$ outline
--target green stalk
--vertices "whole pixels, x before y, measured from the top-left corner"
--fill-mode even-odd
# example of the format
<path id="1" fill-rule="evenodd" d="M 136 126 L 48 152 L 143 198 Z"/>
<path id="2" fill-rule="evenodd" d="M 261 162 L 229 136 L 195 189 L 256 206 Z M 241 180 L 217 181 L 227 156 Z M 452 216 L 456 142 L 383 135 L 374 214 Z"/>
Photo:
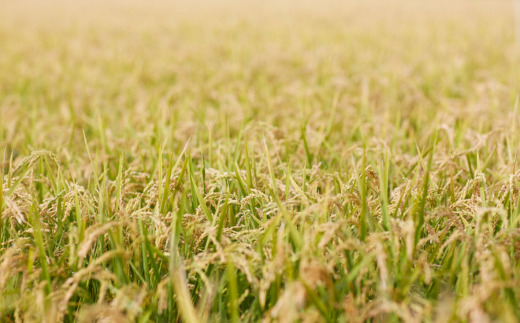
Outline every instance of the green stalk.
<path id="1" fill-rule="evenodd" d="M 435 130 L 432 136 L 431 143 L 431 148 L 427 166 L 423 182 L 422 193 L 420 203 L 418 209 L 416 221 L 415 241 L 415 245 L 417 245 L 418 241 L 422 238 L 423 234 L 424 226 L 424 216 L 425 210 L 426 200 L 428 193 L 430 174 L 437 137 L 437 131 Z"/>
<path id="2" fill-rule="evenodd" d="M 235 323 L 239 321 L 238 306 L 237 302 L 238 298 L 238 287 L 235 267 L 232 261 L 229 261 L 227 267 L 227 272 L 229 292 L 229 307 L 231 314 L 231 322 Z"/>

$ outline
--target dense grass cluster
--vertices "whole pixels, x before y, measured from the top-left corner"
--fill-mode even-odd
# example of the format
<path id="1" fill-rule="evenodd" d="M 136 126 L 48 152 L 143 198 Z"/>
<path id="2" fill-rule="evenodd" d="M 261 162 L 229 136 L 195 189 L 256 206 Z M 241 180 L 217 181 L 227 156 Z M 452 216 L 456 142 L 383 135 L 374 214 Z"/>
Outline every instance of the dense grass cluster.
<path id="1" fill-rule="evenodd" d="M 386 322 L 514 322 L 520 320 L 520 165 L 516 164 L 520 140 L 519 124 L 520 50 L 515 47 L 510 3 L 501 1 L 372 3 L 245 2 L 189 5 L 162 3 L 61 3 L 49 6 L 22 1 L 0 3 L 0 184 L 0 322 L 8 322 Z"/>

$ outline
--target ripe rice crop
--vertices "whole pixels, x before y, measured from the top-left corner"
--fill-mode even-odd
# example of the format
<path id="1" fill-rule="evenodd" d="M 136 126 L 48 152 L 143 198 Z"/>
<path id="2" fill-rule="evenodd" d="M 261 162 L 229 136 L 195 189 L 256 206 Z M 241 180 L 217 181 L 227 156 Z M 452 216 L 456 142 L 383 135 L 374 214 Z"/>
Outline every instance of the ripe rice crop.
<path id="1" fill-rule="evenodd" d="M 194 2 L 138 1 L 85 2 L 20 0 L 0 3 L 0 236 L 0 322 L 516 322 L 520 320 L 520 164 L 517 158 L 520 142 L 520 48 L 516 41 L 512 1 L 252 1 Z"/>

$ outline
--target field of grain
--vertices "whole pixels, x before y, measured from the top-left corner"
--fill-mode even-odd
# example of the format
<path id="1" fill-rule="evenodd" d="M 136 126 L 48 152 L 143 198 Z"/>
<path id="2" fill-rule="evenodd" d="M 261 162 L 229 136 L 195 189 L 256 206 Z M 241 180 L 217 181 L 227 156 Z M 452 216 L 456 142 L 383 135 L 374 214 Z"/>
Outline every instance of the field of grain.
<path id="1" fill-rule="evenodd" d="M 520 145 L 520 44 L 516 44 L 512 1 L 205 1 L 41 1 L 0 1 L 0 199 L 0 322 L 518 322 L 520 318 L 520 163 L 516 158 Z"/>

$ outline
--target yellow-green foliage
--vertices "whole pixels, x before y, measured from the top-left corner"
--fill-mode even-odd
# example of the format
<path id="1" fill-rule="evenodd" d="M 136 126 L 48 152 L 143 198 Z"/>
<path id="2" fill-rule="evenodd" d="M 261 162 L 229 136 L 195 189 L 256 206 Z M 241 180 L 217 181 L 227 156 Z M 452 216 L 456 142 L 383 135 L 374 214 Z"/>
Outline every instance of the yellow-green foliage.
<path id="1" fill-rule="evenodd" d="M 515 47 L 512 3 L 506 1 L 312 2 L 301 1 L 151 2 L 53 2 L 7 1 L 0 3 L 0 147 L 3 155 L 0 174 L 0 322 L 294 322 L 435 322 L 512 322 L 520 320 L 520 278 L 519 131 L 520 47 Z"/>

